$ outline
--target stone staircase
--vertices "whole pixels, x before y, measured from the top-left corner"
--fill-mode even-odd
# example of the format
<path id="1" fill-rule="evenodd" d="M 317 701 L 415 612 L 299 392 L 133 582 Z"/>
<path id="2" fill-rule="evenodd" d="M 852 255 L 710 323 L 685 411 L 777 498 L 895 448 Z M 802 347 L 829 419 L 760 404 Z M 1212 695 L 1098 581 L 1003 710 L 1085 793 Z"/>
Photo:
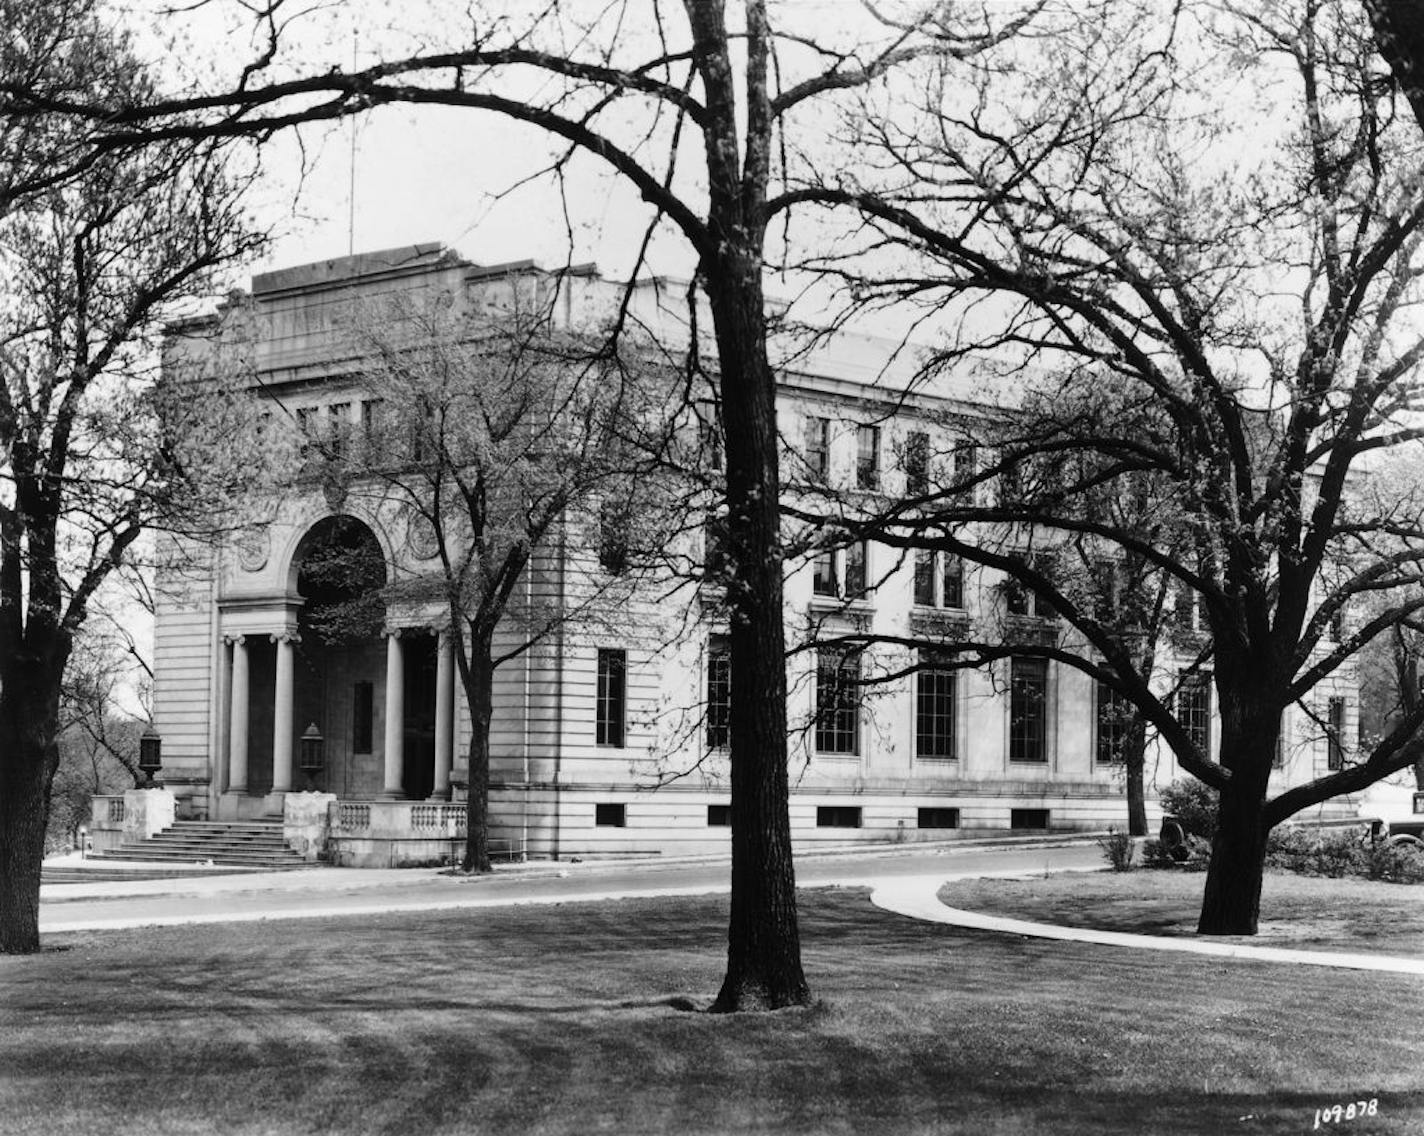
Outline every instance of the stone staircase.
<path id="1" fill-rule="evenodd" d="M 185 864 L 201 863 L 257 870 L 282 870 L 315 866 L 287 847 L 283 839 L 283 828 L 281 820 L 257 820 L 225 822 L 179 820 L 171 827 L 144 841 L 122 844 L 108 851 L 92 853 L 90 859 L 131 862 Z"/>

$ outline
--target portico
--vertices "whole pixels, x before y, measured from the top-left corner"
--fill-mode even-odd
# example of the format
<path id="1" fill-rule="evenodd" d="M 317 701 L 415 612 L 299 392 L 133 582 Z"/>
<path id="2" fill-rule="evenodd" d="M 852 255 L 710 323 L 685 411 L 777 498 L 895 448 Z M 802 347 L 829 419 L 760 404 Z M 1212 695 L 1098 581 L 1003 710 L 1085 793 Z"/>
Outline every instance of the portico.
<path id="1" fill-rule="evenodd" d="M 449 800 L 455 733 L 455 709 L 453 639 L 428 612 L 387 613 L 377 594 L 385 574 L 379 546 L 367 525 L 350 517 L 328 517 L 312 526 L 295 551 L 290 577 L 294 587 L 283 595 L 219 598 L 216 668 L 223 694 L 214 813 L 219 818 L 243 818 L 280 813 L 284 795 L 296 788 L 294 758 L 300 733 L 314 724 L 324 738 L 324 765 L 315 786 L 344 800 Z M 353 552 L 372 554 L 344 579 L 335 578 L 335 561 Z"/>

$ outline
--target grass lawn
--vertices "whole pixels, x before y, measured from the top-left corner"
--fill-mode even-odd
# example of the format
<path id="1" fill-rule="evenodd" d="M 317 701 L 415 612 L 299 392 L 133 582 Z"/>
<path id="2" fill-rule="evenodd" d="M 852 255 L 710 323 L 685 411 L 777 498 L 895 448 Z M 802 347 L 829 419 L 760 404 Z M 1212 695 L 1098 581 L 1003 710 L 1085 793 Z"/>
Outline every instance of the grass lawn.
<path id="1" fill-rule="evenodd" d="M 45 1134 L 470 1133 L 787 1133 L 843 1134 L 1310 1133 L 1317 1107 L 1377 1097 L 1378 1116 L 1335 1125 L 1350 1134 L 1424 1131 L 1424 983 L 1412 978 L 1159 955 L 974 932 L 918 922 L 872 909 L 860 890 L 802 892 L 804 951 L 817 1006 L 780 1014 L 715 1017 L 684 1008 L 710 1002 L 721 976 L 725 899 L 661 900 L 143 930 L 57 937 L 41 956 L 0 959 L 0 1132 Z"/>
<path id="2" fill-rule="evenodd" d="M 1195 936 L 1206 874 L 1167 870 L 1136 870 L 1126 873 L 1063 874 L 1027 880 L 970 881 L 946 886 L 939 895 L 950 905 L 978 911 L 1064 925 L 1169 936 Z M 1416 957 L 1424 956 L 1424 886 L 1312 877 L 1272 871 L 1265 876 L 1258 934 L 1253 937 L 1226 937 L 1226 941 L 1305 949 L 1354 951 Z"/>

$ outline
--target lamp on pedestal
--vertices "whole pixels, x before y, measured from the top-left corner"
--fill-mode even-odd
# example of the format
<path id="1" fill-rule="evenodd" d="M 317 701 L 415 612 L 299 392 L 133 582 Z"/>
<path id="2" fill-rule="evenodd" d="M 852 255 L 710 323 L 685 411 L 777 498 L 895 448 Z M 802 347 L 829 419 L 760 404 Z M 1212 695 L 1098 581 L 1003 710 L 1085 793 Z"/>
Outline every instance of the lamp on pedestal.
<path id="1" fill-rule="evenodd" d="M 161 767 L 161 737 L 150 724 L 140 738 L 139 749 L 140 753 L 138 766 L 143 776 L 136 787 L 144 789 L 158 788 L 154 776 Z"/>
<path id="2" fill-rule="evenodd" d="M 316 791 L 315 779 L 321 773 L 324 763 L 324 740 L 315 723 L 311 723 L 300 738 L 300 767 L 307 780 L 306 791 Z"/>

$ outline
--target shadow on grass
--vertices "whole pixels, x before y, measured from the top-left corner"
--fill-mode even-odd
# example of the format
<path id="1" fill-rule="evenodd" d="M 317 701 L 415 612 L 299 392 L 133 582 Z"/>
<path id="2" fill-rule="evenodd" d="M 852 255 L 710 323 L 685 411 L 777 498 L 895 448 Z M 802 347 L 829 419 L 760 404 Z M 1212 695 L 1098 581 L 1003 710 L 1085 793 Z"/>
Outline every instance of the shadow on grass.
<path id="1" fill-rule="evenodd" d="M 802 893 L 805 964 L 818 1005 L 789 1013 L 706 1015 L 724 969 L 725 901 L 693 899 L 183 928 L 72 937 L 69 950 L 0 965 L 0 997 L 8 1026 L 0 1036 L 0 1131 L 220 1133 L 737 1133 L 1189 1133 L 1310 1131 L 1316 1107 L 1368 1095 L 1380 1099 L 1380 1115 L 1351 1133 L 1406 1133 L 1424 1121 L 1415 1041 L 1424 992 L 1389 975 L 1312 975 L 1260 964 L 1242 967 L 941 928 L 874 911 L 860 892 Z"/>

